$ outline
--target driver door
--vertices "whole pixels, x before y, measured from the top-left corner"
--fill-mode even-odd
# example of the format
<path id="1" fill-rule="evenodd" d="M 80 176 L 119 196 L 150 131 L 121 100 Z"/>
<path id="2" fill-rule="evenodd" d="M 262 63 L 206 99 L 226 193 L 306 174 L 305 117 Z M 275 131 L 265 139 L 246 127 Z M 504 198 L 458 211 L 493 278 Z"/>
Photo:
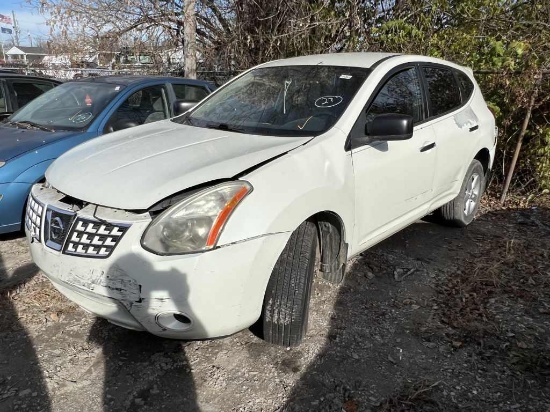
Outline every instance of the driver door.
<path id="1" fill-rule="evenodd" d="M 424 118 L 424 103 L 419 75 L 416 66 L 402 68 L 382 82 L 375 93 L 375 97 L 357 121 L 352 132 L 352 138 L 365 135 L 373 118 L 379 114 L 398 113 L 412 116 L 414 128 L 412 139 L 397 141 L 373 141 L 358 147 L 352 144 L 352 155 L 355 183 L 355 239 L 359 249 L 364 249 L 395 232 L 425 214 L 433 195 L 433 182 L 436 157 L 435 136 L 432 127 L 420 124 Z"/>

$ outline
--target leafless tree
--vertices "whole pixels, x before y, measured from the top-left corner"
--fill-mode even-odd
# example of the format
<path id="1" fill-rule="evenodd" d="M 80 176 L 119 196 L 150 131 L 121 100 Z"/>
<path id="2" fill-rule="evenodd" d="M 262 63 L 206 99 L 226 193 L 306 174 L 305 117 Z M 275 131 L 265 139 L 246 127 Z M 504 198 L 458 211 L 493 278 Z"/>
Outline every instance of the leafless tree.
<path id="1" fill-rule="evenodd" d="M 76 39 L 89 45 L 100 43 L 99 39 L 108 38 L 114 44 L 134 47 L 137 43 L 152 50 L 156 47 L 184 46 L 186 62 L 185 70 L 187 75 L 193 76 L 194 57 L 198 55 L 203 69 L 242 69 L 266 60 L 308 53 L 368 49 L 370 20 L 381 10 L 377 1 L 371 2 L 363 0 L 124 0 L 26 0 L 49 17 L 50 28 L 57 38 Z"/>

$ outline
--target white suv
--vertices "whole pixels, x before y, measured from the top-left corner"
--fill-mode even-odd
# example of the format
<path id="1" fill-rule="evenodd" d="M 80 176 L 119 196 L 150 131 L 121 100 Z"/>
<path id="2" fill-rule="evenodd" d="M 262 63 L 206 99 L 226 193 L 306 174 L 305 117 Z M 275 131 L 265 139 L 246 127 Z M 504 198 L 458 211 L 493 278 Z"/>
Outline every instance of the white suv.
<path id="1" fill-rule="evenodd" d="M 47 183 L 34 186 L 27 206 L 26 229 L 33 259 L 61 292 L 85 309 L 116 324 L 170 338 L 206 338 L 232 334 L 259 321 L 266 341 L 282 345 L 298 345 L 306 332 L 312 279 L 318 270 L 326 280 L 341 282 L 348 259 L 435 210 L 450 224 L 463 227 L 472 222 L 494 158 L 496 139 L 495 122 L 469 69 L 441 60 L 420 56 L 367 53 L 306 56 L 266 63 L 243 73 L 183 115 L 173 119 L 113 133 L 78 146 L 56 160 L 46 173 Z"/>

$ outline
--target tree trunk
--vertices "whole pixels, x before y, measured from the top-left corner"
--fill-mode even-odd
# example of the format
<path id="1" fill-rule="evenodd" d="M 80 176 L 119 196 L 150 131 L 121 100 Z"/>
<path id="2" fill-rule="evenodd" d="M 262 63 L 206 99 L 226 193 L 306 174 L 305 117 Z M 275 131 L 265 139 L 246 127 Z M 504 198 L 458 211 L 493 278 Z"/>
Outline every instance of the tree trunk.
<path id="1" fill-rule="evenodd" d="M 186 78 L 196 79 L 196 27 L 195 4 L 195 0 L 185 0 L 184 7 L 184 72 Z"/>
<path id="2" fill-rule="evenodd" d="M 542 78 L 542 72 L 536 78 L 535 83 L 535 87 L 530 100 L 520 133 L 518 137 L 518 141 L 515 150 L 510 166 L 505 182 L 500 200 L 501 206 L 504 205 L 509 187 L 513 176 L 516 164 L 520 154 L 523 141 L 529 122 L 533 107 L 538 94 L 539 88 L 540 83 Z"/>

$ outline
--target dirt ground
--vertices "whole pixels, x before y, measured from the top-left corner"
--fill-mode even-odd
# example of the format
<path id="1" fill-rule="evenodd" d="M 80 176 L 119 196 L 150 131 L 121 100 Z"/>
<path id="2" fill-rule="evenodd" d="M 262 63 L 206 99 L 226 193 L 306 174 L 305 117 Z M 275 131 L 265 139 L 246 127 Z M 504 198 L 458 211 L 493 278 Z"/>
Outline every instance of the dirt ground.
<path id="1" fill-rule="evenodd" d="M 147 334 L 128 331 L 87 314 L 60 295 L 31 262 L 22 235 L 1 237 L 0 249 L 0 411 L 242 411 L 550 411 L 550 203 L 548 199 L 533 206 L 503 209 L 484 207 L 476 221 L 468 229 L 454 229 L 431 223 L 429 218 L 415 224 L 349 262 L 347 274 L 341 286 L 315 280 L 308 336 L 299 348 L 284 348 L 268 345 L 247 330 L 223 339 L 186 342 L 160 339 Z"/>

